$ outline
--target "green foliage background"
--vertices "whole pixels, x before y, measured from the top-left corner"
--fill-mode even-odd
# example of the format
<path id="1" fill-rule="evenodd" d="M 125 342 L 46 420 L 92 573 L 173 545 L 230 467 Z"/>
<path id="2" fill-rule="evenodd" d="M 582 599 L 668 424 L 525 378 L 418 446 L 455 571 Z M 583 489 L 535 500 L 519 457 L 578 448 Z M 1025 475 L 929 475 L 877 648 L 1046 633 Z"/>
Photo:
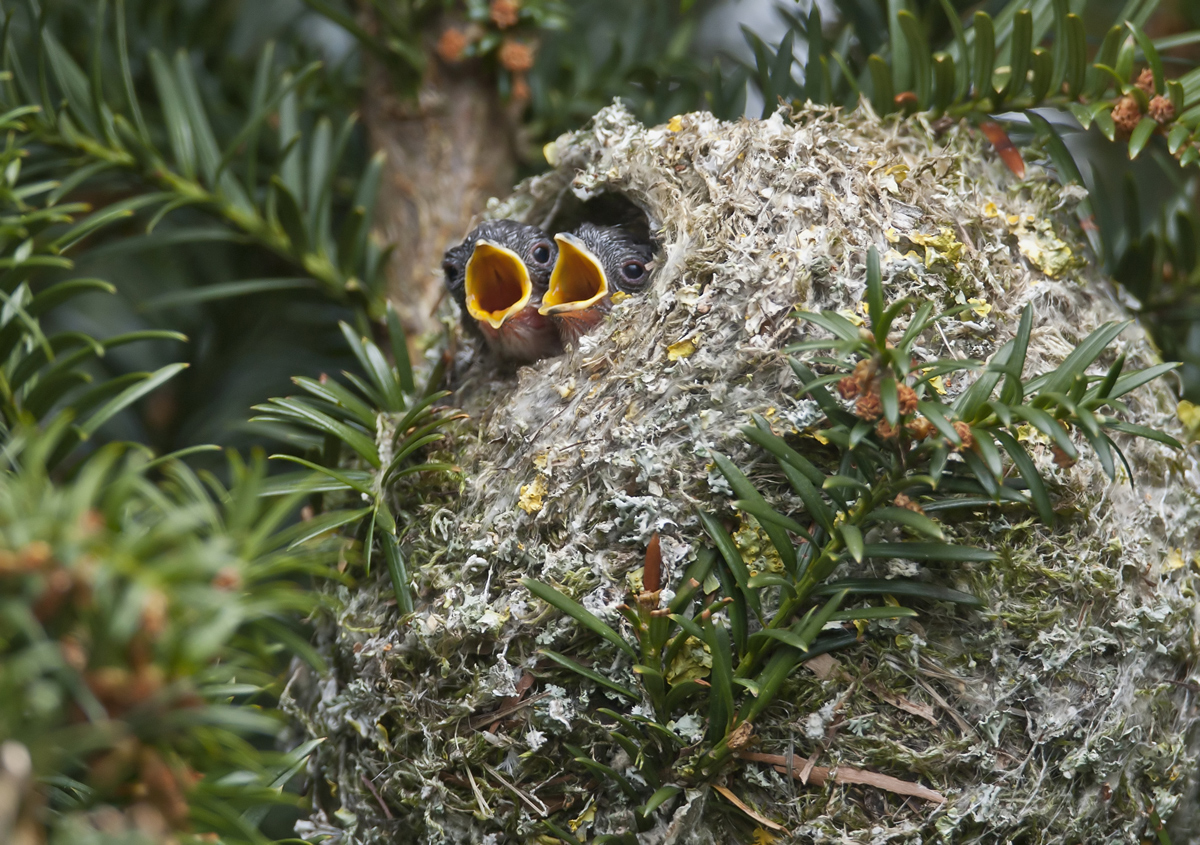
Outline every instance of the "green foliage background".
<path id="1" fill-rule="evenodd" d="M 528 82 L 526 172 L 542 167 L 541 146 L 620 95 L 650 124 L 699 107 L 733 119 L 744 109 L 748 84 L 771 113 L 780 99 L 856 105 L 862 95 L 878 112 L 920 112 L 928 119 L 1001 120 L 1028 160 L 1042 160 L 1091 192 L 1082 210 L 1097 253 L 1141 308 L 1168 360 L 1184 361 L 1182 395 L 1200 401 L 1200 231 L 1195 206 L 1200 90 L 1191 7 L 1056 0 L 1029 4 L 840 0 L 835 20 L 783 2 L 775 30 L 746 34 L 750 61 L 694 50 L 699 21 L 716 3 L 658 0 L 525 0 L 517 27 L 495 32 L 483 0 L 370 0 L 382 26 L 362 30 L 356 8 L 330 0 L 6 1 L 2 7 L 0 295 L 4 472 L 0 495 L 0 739 L 20 738 L 31 758 L 0 754 L 1 772 L 26 799 L 0 826 L 13 840 L 108 841 L 174 829 L 217 832 L 229 842 L 288 835 L 269 804 L 288 804 L 308 748 L 271 752 L 279 723 L 269 714 L 291 658 L 313 660 L 301 619 L 318 608 L 309 581 L 369 569 L 377 534 L 402 608 L 408 588 L 394 538 L 404 519 L 382 505 L 381 486 L 397 474 L 445 470 L 421 457 L 447 417 L 416 379 L 384 299 L 385 246 L 368 234 L 381 167 L 354 118 L 367 60 L 385 63 L 399 91 L 413 90 L 428 62 L 421 48 L 447 27 L 443 14 L 484 27 L 468 60 L 509 96 L 517 80 L 495 58 L 505 37 L 540 45 Z M 1162 131 L 1147 117 L 1123 137 L 1108 115 L 1119 97 L 1150 100 L 1133 85 L 1144 66 L 1178 118 Z M 270 479 L 255 449 L 282 440 L 289 456 L 325 470 Z M 302 502 L 320 511 L 323 493 L 351 489 L 369 505 L 295 522 Z M 387 456 L 372 451 L 378 409 L 411 415 Z M 290 391 L 294 376 L 308 403 L 267 402 Z M 120 818 L 112 839 L 97 833 L 103 812 Z M 350 372 L 328 387 L 318 375 Z"/>

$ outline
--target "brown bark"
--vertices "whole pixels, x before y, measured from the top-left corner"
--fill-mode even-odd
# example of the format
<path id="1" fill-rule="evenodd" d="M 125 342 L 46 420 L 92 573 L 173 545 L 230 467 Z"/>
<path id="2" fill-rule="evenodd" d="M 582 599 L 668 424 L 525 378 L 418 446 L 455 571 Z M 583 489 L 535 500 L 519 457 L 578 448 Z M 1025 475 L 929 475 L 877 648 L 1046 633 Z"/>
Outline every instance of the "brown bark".
<path id="1" fill-rule="evenodd" d="M 511 120 L 497 94 L 495 83 L 472 61 L 449 67 L 429 49 L 428 67 L 416 100 L 402 99 L 395 92 L 387 69 L 377 65 L 370 72 L 362 113 L 372 148 L 386 152 L 385 182 L 379 194 L 375 221 L 384 240 L 397 244 L 389 266 L 388 293 L 411 336 L 437 329 L 434 312 L 443 293 L 440 265 L 444 248 L 462 237 L 489 197 L 506 194 L 513 182 L 515 155 Z"/>

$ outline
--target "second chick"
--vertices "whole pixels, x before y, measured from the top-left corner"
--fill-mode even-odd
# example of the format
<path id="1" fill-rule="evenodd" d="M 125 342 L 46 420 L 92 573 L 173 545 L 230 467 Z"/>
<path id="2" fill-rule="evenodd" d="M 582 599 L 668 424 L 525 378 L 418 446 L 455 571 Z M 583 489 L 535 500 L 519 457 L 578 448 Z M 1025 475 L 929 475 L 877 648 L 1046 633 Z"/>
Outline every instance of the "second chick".
<path id="1" fill-rule="evenodd" d="M 612 295 L 617 292 L 632 294 L 641 292 L 649 282 L 653 249 L 651 244 L 640 241 L 625 229 L 584 223 L 572 233 L 560 233 L 554 236 L 558 246 L 558 256 L 538 313 L 552 319 L 563 341 L 573 344 L 595 327 L 611 309 Z"/>

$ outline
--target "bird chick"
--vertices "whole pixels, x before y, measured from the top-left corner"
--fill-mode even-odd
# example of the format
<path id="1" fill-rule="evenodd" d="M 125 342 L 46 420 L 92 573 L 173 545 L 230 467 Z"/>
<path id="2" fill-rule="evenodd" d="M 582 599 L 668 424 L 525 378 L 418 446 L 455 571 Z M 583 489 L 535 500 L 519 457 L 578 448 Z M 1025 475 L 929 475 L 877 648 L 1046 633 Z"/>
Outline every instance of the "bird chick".
<path id="1" fill-rule="evenodd" d="M 519 363 L 529 363 L 561 352 L 561 344 L 554 326 L 539 310 L 557 254 L 557 247 L 547 234 L 537 227 L 505 219 L 484 222 L 471 232 L 462 243 L 446 251 L 443 262 L 446 285 L 462 309 L 464 326 L 482 338 L 497 357 Z"/>
<path id="2" fill-rule="evenodd" d="M 630 294 L 642 291 L 650 277 L 652 248 L 648 243 L 640 242 L 624 229 L 584 223 L 573 233 L 560 233 L 554 236 L 558 246 L 558 256 L 538 313 L 553 319 L 563 341 L 572 344 L 598 324 L 611 308 L 613 294 L 619 292 Z"/>

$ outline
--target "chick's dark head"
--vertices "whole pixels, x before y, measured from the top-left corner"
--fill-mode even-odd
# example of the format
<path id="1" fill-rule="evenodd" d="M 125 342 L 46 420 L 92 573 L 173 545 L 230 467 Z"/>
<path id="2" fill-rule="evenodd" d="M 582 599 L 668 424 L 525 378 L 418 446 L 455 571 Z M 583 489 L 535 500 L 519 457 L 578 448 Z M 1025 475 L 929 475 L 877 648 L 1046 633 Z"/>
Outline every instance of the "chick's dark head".
<path id="1" fill-rule="evenodd" d="M 464 325 L 475 334 L 482 335 L 492 350 L 501 357 L 521 362 L 531 361 L 558 352 L 557 339 L 552 326 L 538 312 L 557 254 L 557 247 L 547 234 L 537 227 L 510 220 L 486 221 L 472 231 L 462 243 L 446 251 L 443 262 L 446 285 L 462 309 Z"/>
<path id="2" fill-rule="evenodd" d="M 585 222 L 573 233 L 595 256 L 604 270 L 605 276 L 611 288 L 630 294 L 637 293 L 644 289 L 649 280 L 653 246 L 649 243 L 638 239 L 625 228 L 600 226 Z"/>
<path id="3" fill-rule="evenodd" d="M 559 246 L 557 261 L 542 301 L 541 313 L 554 319 L 564 340 L 572 342 L 595 326 L 609 310 L 614 293 L 635 294 L 645 289 L 650 277 L 652 245 L 638 239 L 625 229 L 585 223 L 572 234 L 562 233 L 554 236 Z"/>
<path id="4" fill-rule="evenodd" d="M 484 241 L 503 247 L 515 253 L 525 265 L 533 292 L 545 291 L 557 252 L 557 246 L 547 233 L 537 227 L 511 220 L 487 220 L 471 231 L 461 243 L 445 251 L 442 266 L 446 286 L 455 297 L 465 316 L 467 312 L 467 296 L 466 285 L 467 267 L 479 242 Z"/>

